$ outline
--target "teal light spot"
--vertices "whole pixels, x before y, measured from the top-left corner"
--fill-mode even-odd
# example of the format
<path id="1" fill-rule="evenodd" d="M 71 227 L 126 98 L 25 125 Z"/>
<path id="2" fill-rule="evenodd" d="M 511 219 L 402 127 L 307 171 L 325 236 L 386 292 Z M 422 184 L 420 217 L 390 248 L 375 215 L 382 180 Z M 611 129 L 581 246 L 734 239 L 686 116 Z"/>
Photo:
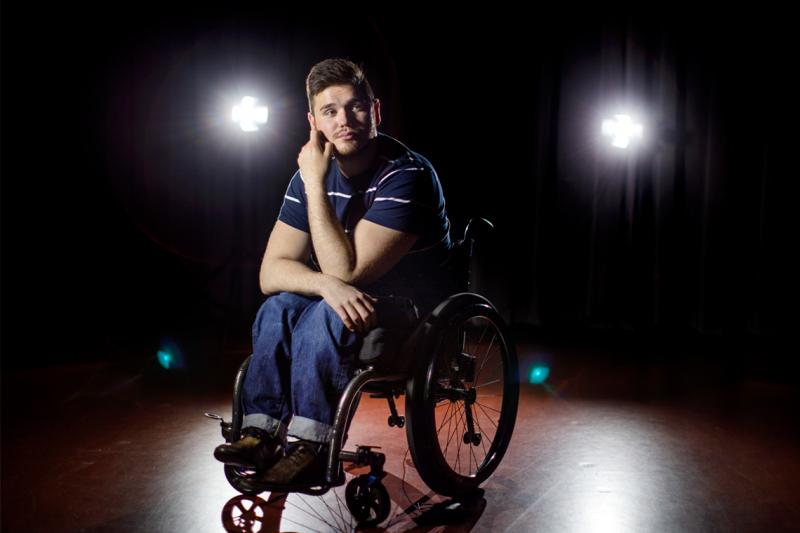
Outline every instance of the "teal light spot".
<path id="1" fill-rule="evenodd" d="M 185 362 L 183 353 L 178 342 L 170 338 L 162 338 L 160 345 L 157 352 L 157 359 L 160 366 L 171 371 L 185 368 Z"/>
<path id="2" fill-rule="evenodd" d="M 529 382 L 532 384 L 543 384 L 547 380 L 550 371 L 549 367 L 541 365 L 532 367 L 529 377 Z"/>
<path id="3" fill-rule="evenodd" d="M 157 357 L 160 364 L 163 368 L 168 369 L 171 367 L 174 362 L 174 357 L 168 351 L 162 350 L 157 353 Z"/>

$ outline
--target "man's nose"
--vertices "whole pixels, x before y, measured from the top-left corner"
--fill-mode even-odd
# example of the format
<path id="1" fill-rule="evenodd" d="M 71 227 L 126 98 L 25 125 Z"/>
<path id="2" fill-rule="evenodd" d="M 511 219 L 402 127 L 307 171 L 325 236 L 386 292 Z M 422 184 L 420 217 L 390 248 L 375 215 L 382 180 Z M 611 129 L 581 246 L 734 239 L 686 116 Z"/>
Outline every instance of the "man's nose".
<path id="1" fill-rule="evenodd" d="M 338 111 L 337 116 L 337 124 L 344 126 L 350 124 L 352 119 L 351 114 L 348 109 L 343 107 Z"/>

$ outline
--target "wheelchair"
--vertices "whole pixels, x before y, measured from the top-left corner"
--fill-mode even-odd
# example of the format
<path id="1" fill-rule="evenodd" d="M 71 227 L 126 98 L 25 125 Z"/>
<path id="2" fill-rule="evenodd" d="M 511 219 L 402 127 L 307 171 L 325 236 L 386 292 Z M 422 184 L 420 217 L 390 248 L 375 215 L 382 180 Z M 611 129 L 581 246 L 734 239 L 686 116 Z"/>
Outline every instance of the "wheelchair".
<path id="1" fill-rule="evenodd" d="M 375 526 L 389 516 L 391 502 L 383 483 L 385 456 L 373 450 L 374 446 L 359 446 L 353 451 L 344 450 L 348 429 L 361 396 L 365 392 L 374 398 L 384 398 L 388 401 L 390 427 L 405 428 L 412 460 L 421 478 L 431 490 L 448 497 L 467 499 L 483 493 L 479 487 L 497 468 L 510 442 L 516 419 L 519 391 L 519 372 L 515 350 L 504 321 L 492 304 L 482 296 L 469 292 L 470 262 L 476 240 L 494 227 L 486 219 L 471 219 L 462 239 L 456 243 L 446 266 L 464 290 L 445 299 L 417 323 L 401 344 L 399 357 L 374 352 L 379 343 L 365 343 L 358 355 L 357 369 L 340 397 L 333 423 L 333 436 L 329 444 L 324 479 L 312 486 L 260 486 L 256 492 L 242 481 L 255 475 L 253 471 L 230 465 L 224 467 L 226 478 L 236 491 L 253 496 L 265 491 L 284 493 L 292 492 L 319 495 L 345 483 L 344 462 L 369 467 L 369 473 L 352 477 L 345 490 L 345 502 L 356 521 L 363 527 Z M 229 443 L 240 439 L 243 419 L 242 390 L 250 356 L 240 366 L 234 381 L 232 420 L 228 423 L 218 415 L 205 414 L 220 421 L 223 438 Z M 405 416 L 398 415 L 395 400 L 405 393 Z M 381 328 L 373 328 L 366 337 L 382 335 Z"/>

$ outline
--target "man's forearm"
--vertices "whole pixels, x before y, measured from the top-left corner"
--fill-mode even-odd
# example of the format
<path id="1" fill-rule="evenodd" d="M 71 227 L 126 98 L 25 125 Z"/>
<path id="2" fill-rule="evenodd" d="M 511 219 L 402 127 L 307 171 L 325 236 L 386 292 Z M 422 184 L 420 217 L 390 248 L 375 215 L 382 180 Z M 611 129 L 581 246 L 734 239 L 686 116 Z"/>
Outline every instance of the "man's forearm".
<path id="1" fill-rule="evenodd" d="M 348 281 L 355 267 L 356 261 L 354 249 L 336 216 L 325 191 L 320 188 L 307 188 L 308 216 L 311 237 L 317 260 L 323 273 Z"/>
<path id="2" fill-rule="evenodd" d="M 268 295 L 280 292 L 291 292 L 315 297 L 322 296 L 322 292 L 327 283 L 327 275 L 313 270 L 303 263 L 290 259 L 273 259 L 263 264 L 259 275 L 260 287 L 263 294 Z"/>

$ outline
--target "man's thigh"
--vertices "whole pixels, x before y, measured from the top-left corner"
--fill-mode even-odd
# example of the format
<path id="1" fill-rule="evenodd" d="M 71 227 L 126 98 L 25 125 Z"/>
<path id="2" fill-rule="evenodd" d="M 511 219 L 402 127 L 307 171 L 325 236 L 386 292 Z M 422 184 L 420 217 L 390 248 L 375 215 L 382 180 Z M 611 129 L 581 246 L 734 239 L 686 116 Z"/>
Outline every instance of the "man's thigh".
<path id="1" fill-rule="evenodd" d="M 255 319 L 252 332 L 254 342 L 259 336 L 262 330 L 267 327 L 280 328 L 281 332 L 285 330 L 291 331 L 303 315 L 310 309 L 312 305 L 321 300 L 320 298 L 315 298 L 289 292 L 281 292 L 269 296 L 262 304 Z"/>

